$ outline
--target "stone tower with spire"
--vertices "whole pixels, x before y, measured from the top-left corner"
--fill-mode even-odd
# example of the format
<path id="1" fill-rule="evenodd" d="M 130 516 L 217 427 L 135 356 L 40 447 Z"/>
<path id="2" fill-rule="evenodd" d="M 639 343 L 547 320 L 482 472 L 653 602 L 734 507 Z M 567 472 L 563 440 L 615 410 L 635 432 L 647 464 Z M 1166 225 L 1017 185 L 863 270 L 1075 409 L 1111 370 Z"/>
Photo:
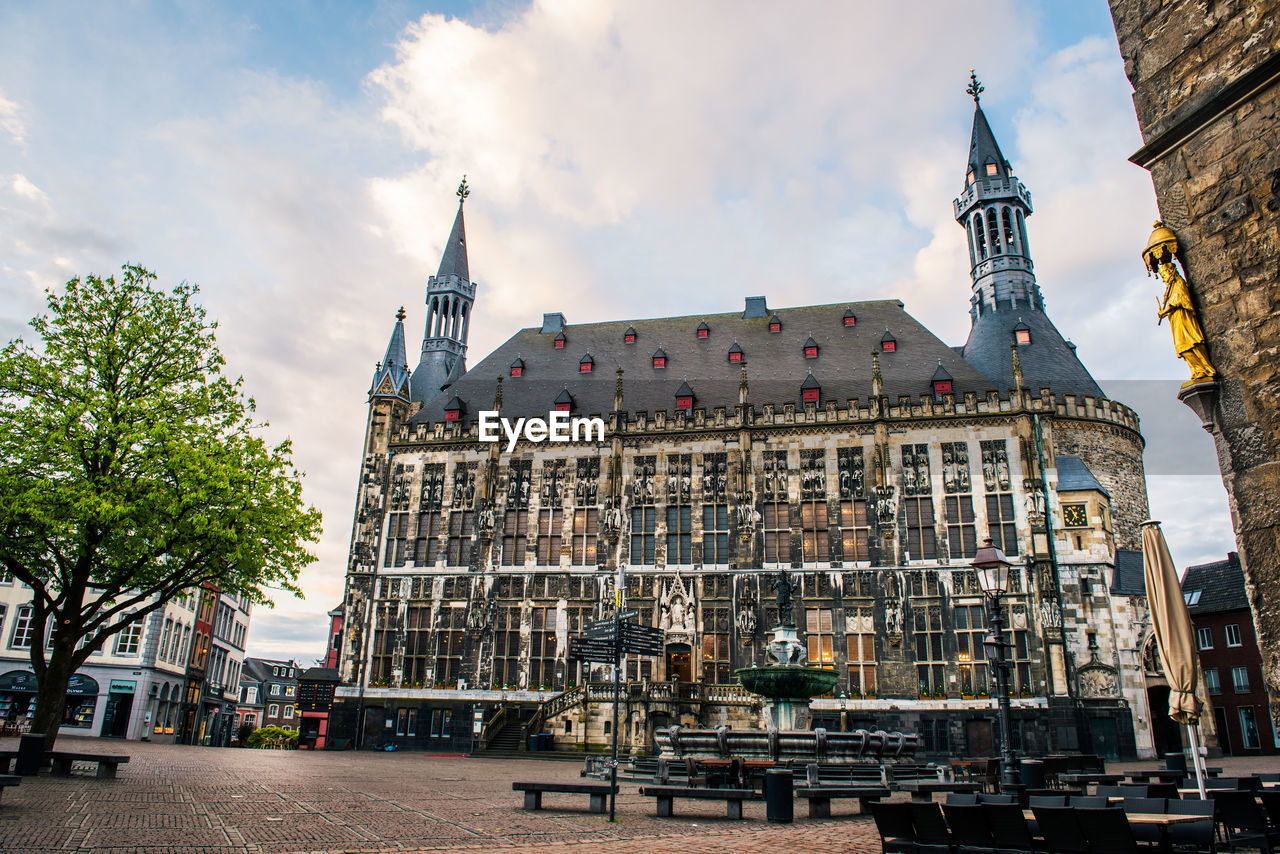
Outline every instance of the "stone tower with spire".
<path id="1" fill-rule="evenodd" d="M 1101 397 L 1103 392 L 1076 355 L 1075 346 L 1064 339 L 1047 316 L 1030 253 L 1026 221 L 1033 211 L 1030 193 L 1013 172 L 1002 152 L 979 102 L 984 89 L 973 72 L 966 92 L 973 97 L 975 108 L 964 190 L 953 202 L 955 219 L 966 231 L 971 270 L 971 331 L 963 350 L 963 356 L 1000 388 L 1012 384 L 1011 342 L 1018 344 L 1026 385 L 1036 394 L 1041 387 Z"/>
<path id="2" fill-rule="evenodd" d="M 463 207 L 470 192 L 465 175 L 458 188 L 459 206 L 437 274 L 428 279 L 426 294 L 427 316 L 419 363 L 410 380 L 411 398 L 423 404 L 429 403 L 465 373 L 467 341 L 476 286 L 469 277 Z"/>

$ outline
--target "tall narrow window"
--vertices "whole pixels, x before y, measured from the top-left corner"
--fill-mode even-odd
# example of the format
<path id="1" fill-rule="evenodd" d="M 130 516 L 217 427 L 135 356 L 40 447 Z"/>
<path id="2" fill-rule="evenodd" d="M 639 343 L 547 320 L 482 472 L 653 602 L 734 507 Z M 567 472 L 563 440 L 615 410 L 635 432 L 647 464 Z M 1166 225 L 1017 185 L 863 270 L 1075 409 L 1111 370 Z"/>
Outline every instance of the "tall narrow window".
<path id="1" fill-rule="evenodd" d="M 384 564 L 387 567 L 399 567 L 405 565 L 408 540 L 410 513 L 389 513 Z"/>
<path id="2" fill-rule="evenodd" d="M 986 635 L 986 618 L 983 606 L 979 605 L 957 605 L 954 610 L 959 685 L 961 694 L 969 697 L 989 692 L 985 654 L 984 639 Z"/>
<path id="3" fill-rule="evenodd" d="M 789 507 L 786 502 L 767 502 L 763 504 L 762 529 L 764 541 L 764 557 L 766 564 L 791 563 Z"/>
<path id="4" fill-rule="evenodd" d="M 579 566 L 588 565 L 595 565 L 597 561 L 597 544 L 598 508 L 575 508 L 573 517 L 572 530 L 572 563 Z"/>
<path id="5" fill-rule="evenodd" d="M 520 607 L 500 607 L 495 616 L 493 679 L 495 688 L 519 688 L 520 664 Z"/>
<path id="6" fill-rule="evenodd" d="M 32 605 L 22 605 L 17 608 L 15 626 L 10 642 L 10 647 L 14 649 L 29 649 L 32 642 Z"/>
<path id="7" fill-rule="evenodd" d="M 430 687 L 430 671 L 433 665 L 432 656 L 432 645 L 435 637 L 430 623 L 431 607 L 426 602 L 410 605 L 406 610 L 405 635 L 402 665 L 402 686 L 412 688 Z"/>
<path id="8" fill-rule="evenodd" d="M 840 501 L 840 532 L 843 561 L 848 562 L 869 560 L 870 527 L 867 514 L 867 502 L 862 499 Z"/>
<path id="9" fill-rule="evenodd" d="M 984 481 L 988 493 L 986 497 L 988 530 L 993 542 L 1009 556 L 1018 555 L 1018 542 L 1015 522 L 1010 470 L 1005 440 L 981 441 L 982 462 Z"/>
<path id="10" fill-rule="evenodd" d="M 446 559 L 449 566 L 467 566 L 470 562 L 472 546 L 472 536 L 474 529 L 474 511 L 455 511 L 450 514 Z"/>
<path id="11" fill-rule="evenodd" d="M 728 506 L 724 504 L 708 504 L 702 506 L 703 520 L 703 551 L 702 562 L 707 565 L 724 565 L 729 563 L 729 537 Z"/>
<path id="12" fill-rule="evenodd" d="M 532 629 L 530 637 L 529 686 L 532 690 L 550 690 L 556 686 L 557 612 L 554 607 L 534 607 L 532 611 Z"/>
<path id="13" fill-rule="evenodd" d="M 438 613 L 437 624 L 437 646 L 434 679 L 437 687 L 454 688 L 461 673 L 461 663 L 462 647 L 465 634 L 465 607 L 460 604 L 450 607 L 441 607 Z"/>
<path id="14" fill-rule="evenodd" d="M 834 633 L 831 608 L 807 608 L 806 613 L 806 636 L 808 651 L 808 663 L 813 666 L 830 668 L 834 666 Z"/>
<path id="15" fill-rule="evenodd" d="M 923 697 L 937 698 L 945 696 L 945 660 L 943 656 L 943 636 L 940 604 L 926 604 L 913 602 L 911 606 L 912 618 L 912 628 L 919 693 Z"/>
<path id="16" fill-rule="evenodd" d="M 702 682 L 714 684 L 733 684 L 735 680 L 732 675 L 730 655 L 730 637 L 729 632 L 730 608 L 727 604 L 713 606 L 703 605 L 703 622 L 706 627 L 702 642 Z"/>
<path id="17" fill-rule="evenodd" d="M 538 565 L 545 566 L 558 566 L 560 561 L 563 520 L 563 511 L 557 508 L 540 510 L 538 516 L 538 528 L 536 546 L 536 557 Z"/>
<path id="18" fill-rule="evenodd" d="M 691 506 L 686 504 L 666 507 L 666 526 L 667 564 L 692 564 L 692 519 Z"/>
<path id="19" fill-rule="evenodd" d="M 985 260 L 988 256 L 988 247 L 986 239 L 986 232 L 981 212 L 974 214 L 973 221 L 973 225 L 976 243 L 978 248 L 979 260 Z"/>
<path id="20" fill-rule="evenodd" d="M 1015 235 L 1011 210 L 1009 207 L 1002 207 L 1002 214 L 1003 238 L 1007 250 L 1013 252 L 1017 251 L 1015 244 Z"/>
<path id="21" fill-rule="evenodd" d="M 934 511 L 932 499 L 927 497 L 903 498 L 906 520 L 906 529 L 907 535 L 906 544 L 909 560 L 936 560 L 936 535 Z"/>
<path id="22" fill-rule="evenodd" d="M 988 236 L 991 242 L 992 254 L 996 255 L 1001 254 L 1003 250 L 1001 244 L 997 215 L 994 208 L 988 208 L 986 212 L 986 225 Z"/>
<path id="23" fill-rule="evenodd" d="M 874 609 L 873 603 L 853 605 L 846 601 L 845 607 L 847 656 L 849 690 L 856 696 L 876 693 L 876 671 Z"/>

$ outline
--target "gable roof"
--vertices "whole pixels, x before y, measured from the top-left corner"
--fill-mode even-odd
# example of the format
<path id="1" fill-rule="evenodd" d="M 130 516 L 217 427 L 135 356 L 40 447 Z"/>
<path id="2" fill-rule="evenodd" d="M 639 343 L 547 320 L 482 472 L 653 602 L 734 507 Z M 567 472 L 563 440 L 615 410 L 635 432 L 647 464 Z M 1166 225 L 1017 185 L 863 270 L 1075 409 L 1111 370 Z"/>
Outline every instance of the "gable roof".
<path id="1" fill-rule="evenodd" d="M 1057 455 L 1056 459 L 1058 478 L 1057 492 L 1082 491 L 1097 491 L 1110 500 L 1110 495 L 1100 483 L 1080 457 L 1071 455 Z"/>
<path id="2" fill-rule="evenodd" d="M 1196 604 L 1188 604 L 1188 611 L 1193 615 L 1210 614 L 1229 611 L 1247 609 L 1249 605 L 1246 592 L 1244 575 L 1238 552 L 1229 552 L 1226 560 L 1188 567 L 1182 581 L 1183 598 L 1192 598 Z M 1198 597 L 1192 594 L 1199 593 Z"/>

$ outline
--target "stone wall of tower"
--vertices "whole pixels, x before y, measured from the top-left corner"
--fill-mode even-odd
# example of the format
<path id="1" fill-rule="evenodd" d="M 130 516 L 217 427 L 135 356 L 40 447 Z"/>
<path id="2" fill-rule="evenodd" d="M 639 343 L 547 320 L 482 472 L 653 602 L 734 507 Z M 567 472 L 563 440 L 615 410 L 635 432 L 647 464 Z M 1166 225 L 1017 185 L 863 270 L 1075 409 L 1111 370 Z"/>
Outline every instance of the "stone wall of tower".
<path id="1" fill-rule="evenodd" d="M 1111 496 L 1110 506 L 1115 537 L 1115 548 L 1141 549 L 1141 523 L 1149 518 L 1149 507 L 1142 453 L 1144 442 L 1139 435 L 1130 430 L 1096 422 L 1067 420 L 1053 420 L 1051 429 L 1053 452 L 1079 456 Z"/>
<path id="2" fill-rule="evenodd" d="M 1264 594 L 1280 587 L 1280 519 L 1274 505 L 1280 488 L 1280 367 L 1273 355 L 1280 347 L 1280 301 L 1275 262 L 1280 244 L 1280 126 L 1280 3 L 1275 0 L 1232 0 L 1156 4 L 1134 0 L 1111 0 L 1111 9 L 1127 75 L 1134 88 L 1134 102 L 1145 145 L 1132 159 L 1150 170 L 1162 219 L 1178 238 L 1190 288 L 1198 304 L 1212 362 L 1220 377 L 1215 399 L 1208 400 L 1215 441 L 1257 629 L 1273 716 L 1280 716 L 1280 599 Z"/>

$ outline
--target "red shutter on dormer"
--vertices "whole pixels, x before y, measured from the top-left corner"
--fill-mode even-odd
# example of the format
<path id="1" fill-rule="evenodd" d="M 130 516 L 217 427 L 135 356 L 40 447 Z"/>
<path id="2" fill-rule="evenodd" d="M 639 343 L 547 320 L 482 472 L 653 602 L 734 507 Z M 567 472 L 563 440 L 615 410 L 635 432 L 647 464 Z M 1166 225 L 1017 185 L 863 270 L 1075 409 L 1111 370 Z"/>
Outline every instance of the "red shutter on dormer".
<path id="1" fill-rule="evenodd" d="M 693 398 L 690 396 L 677 397 L 677 409 L 687 410 L 692 408 L 693 404 Z"/>
<path id="2" fill-rule="evenodd" d="M 1030 344 L 1031 340 L 1030 329 L 1020 329 L 1015 331 L 1015 339 L 1017 344 Z"/>
<path id="3" fill-rule="evenodd" d="M 771 322 L 769 325 L 769 331 L 775 333 L 781 331 L 781 322 Z"/>
<path id="4" fill-rule="evenodd" d="M 806 346 L 804 349 L 804 354 L 805 358 L 816 358 L 818 355 L 818 347 L 814 346 Z"/>
<path id="5" fill-rule="evenodd" d="M 627 333 L 624 337 L 624 343 L 630 344 L 635 343 L 636 337 L 634 333 Z"/>
<path id="6" fill-rule="evenodd" d="M 523 368 L 524 367 L 514 366 L 510 370 L 510 375 L 513 377 L 518 377 L 522 376 Z"/>
<path id="7" fill-rule="evenodd" d="M 589 362 L 580 363 L 580 373 L 590 373 L 593 367 L 593 363 Z"/>
<path id="8" fill-rule="evenodd" d="M 699 329 L 697 332 L 697 337 L 701 339 L 709 338 L 709 329 Z"/>
<path id="9" fill-rule="evenodd" d="M 565 346 L 565 340 L 561 339 L 556 339 L 554 342 L 554 349 L 563 349 Z"/>
<path id="10" fill-rule="evenodd" d="M 886 341 L 882 343 L 882 348 L 884 352 L 896 352 L 896 341 Z"/>
<path id="11" fill-rule="evenodd" d="M 653 368 L 665 368 L 666 357 L 654 357 L 653 362 Z"/>
<path id="12" fill-rule="evenodd" d="M 939 380 L 934 383 L 934 390 L 936 394 L 952 393 L 952 382 L 949 380 Z"/>
<path id="13" fill-rule="evenodd" d="M 455 410 L 445 410 L 445 419 L 446 423 L 451 423 L 457 421 L 459 415 L 459 411 Z"/>
<path id="14" fill-rule="evenodd" d="M 571 403 L 555 403 L 555 411 L 560 412 L 567 412 L 571 411 Z"/>
<path id="15" fill-rule="evenodd" d="M 742 352 L 730 352 L 729 355 L 729 361 L 733 363 L 740 363 L 742 358 Z"/>
<path id="16" fill-rule="evenodd" d="M 854 327 L 856 324 L 856 317 L 852 316 L 848 316 L 843 319 L 843 325 L 846 327 Z"/>
<path id="17" fill-rule="evenodd" d="M 806 402 L 817 402 L 820 398 L 820 389 L 805 389 L 802 393 L 802 399 Z"/>

